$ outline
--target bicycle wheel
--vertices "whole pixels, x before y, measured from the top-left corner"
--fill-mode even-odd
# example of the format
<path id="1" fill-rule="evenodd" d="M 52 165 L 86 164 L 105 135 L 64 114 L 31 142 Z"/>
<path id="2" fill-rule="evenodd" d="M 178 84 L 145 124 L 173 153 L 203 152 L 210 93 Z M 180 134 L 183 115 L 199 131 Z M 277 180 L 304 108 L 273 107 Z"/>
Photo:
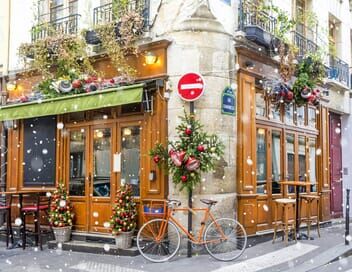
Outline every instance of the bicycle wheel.
<path id="1" fill-rule="evenodd" d="M 180 246 L 180 236 L 179 232 L 177 228 L 173 223 L 168 221 L 164 219 L 154 219 L 144 224 L 139 231 L 137 237 L 137 246 L 142 256 L 148 260 L 152 262 L 164 262 L 174 257 L 178 250 Z"/>
<path id="2" fill-rule="evenodd" d="M 247 236 L 245 231 L 242 225 L 237 221 L 233 219 L 229 218 L 220 218 L 211 223 L 207 228 L 204 235 L 204 241 L 208 241 L 205 243 L 205 247 L 209 254 L 216 259 L 222 261 L 231 261 L 241 256 L 245 249 L 247 244 Z"/>

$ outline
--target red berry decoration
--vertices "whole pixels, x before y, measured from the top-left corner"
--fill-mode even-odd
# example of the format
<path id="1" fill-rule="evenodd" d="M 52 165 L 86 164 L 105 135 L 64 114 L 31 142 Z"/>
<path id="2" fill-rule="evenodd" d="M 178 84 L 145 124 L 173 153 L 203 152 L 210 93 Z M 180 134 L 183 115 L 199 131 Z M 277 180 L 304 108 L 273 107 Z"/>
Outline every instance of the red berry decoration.
<path id="1" fill-rule="evenodd" d="M 198 151 L 200 152 L 204 152 L 205 150 L 205 149 L 203 145 L 199 145 L 197 148 Z"/>
<path id="2" fill-rule="evenodd" d="M 190 136 L 192 134 L 192 130 L 190 128 L 186 128 L 185 133 L 186 135 Z"/>
<path id="3" fill-rule="evenodd" d="M 82 85 L 81 81 L 77 79 L 75 80 L 73 80 L 72 85 L 73 88 L 76 89 L 80 88 Z"/>
<path id="4" fill-rule="evenodd" d="M 110 83 L 113 84 L 115 83 L 115 81 L 112 77 L 112 79 L 110 79 Z"/>
<path id="5" fill-rule="evenodd" d="M 153 161 L 156 163 L 159 163 L 160 161 L 160 157 L 157 155 L 153 157 Z"/>
<path id="6" fill-rule="evenodd" d="M 186 175 L 182 175 L 184 176 L 181 176 L 181 180 L 183 183 L 187 182 L 187 178 L 188 179 Z"/>

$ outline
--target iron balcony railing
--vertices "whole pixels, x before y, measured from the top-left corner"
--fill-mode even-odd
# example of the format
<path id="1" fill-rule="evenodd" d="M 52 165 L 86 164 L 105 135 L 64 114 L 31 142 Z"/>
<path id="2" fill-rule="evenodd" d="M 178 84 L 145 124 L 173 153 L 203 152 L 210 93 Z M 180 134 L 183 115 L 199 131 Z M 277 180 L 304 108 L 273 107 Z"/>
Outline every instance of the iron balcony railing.
<path id="1" fill-rule="evenodd" d="M 115 21 L 117 20 L 119 15 L 118 14 L 120 9 L 118 5 L 111 3 L 109 3 L 104 5 L 94 8 L 93 13 L 93 21 L 94 25 L 104 24 Z M 147 27 L 149 26 L 150 3 L 150 0 L 130 0 L 128 5 L 128 9 L 131 10 L 140 11 L 144 19 L 144 26 Z"/>
<path id="2" fill-rule="evenodd" d="M 347 86 L 349 86 L 349 79 L 350 75 L 349 70 L 349 64 L 340 59 L 336 57 L 330 55 L 329 60 L 329 66 L 327 70 L 328 78 L 334 80 L 335 80 Z"/>
<path id="3" fill-rule="evenodd" d="M 318 49 L 318 45 L 314 42 L 296 31 L 293 32 L 293 38 L 294 44 L 298 49 L 298 53 L 296 54 L 300 57 L 302 57 L 308 53 L 315 53 Z"/>
<path id="4" fill-rule="evenodd" d="M 243 31 L 244 31 L 246 27 L 251 26 L 256 26 L 260 27 L 264 30 L 269 33 L 274 34 L 277 22 L 276 18 L 263 11 L 258 9 L 258 6 L 254 4 L 249 1 L 240 1 L 239 10 L 239 29 Z"/>
<path id="5" fill-rule="evenodd" d="M 43 23 L 33 27 L 32 28 L 31 32 L 31 36 L 32 42 L 38 41 L 37 40 L 46 38 L 46 37 L 55 35 L 58 33 L 64 34 L 73 35 L 77 34 L 80 15 L 78 14 L 74 14 L 54 20 L 47 23 Z"/>

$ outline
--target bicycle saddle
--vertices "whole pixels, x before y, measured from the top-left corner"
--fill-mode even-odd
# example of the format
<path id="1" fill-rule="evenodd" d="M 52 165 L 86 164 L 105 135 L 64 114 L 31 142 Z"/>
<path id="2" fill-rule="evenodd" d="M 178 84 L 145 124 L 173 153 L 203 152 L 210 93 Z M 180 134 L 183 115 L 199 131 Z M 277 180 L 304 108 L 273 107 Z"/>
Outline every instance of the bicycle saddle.
<path id="1" fill-rule="evenodd" d="M 207 205 L 214 205 L 219 201 L 216 201 L 208 199 L 200 199 L 201 202 Z"/>

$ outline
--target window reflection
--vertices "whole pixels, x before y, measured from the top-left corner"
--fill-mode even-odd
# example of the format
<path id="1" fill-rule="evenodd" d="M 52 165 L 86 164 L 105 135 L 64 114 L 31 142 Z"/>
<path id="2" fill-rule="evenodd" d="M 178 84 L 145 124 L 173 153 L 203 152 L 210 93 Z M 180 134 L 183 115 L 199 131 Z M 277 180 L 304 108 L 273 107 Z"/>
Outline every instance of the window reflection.
<path id="1" fill-rule="evenodd" d="M 93 192 L 93 196 L 104 197 L 110 197 L 110 183 L 111 171 L 110 173 L 111 165 L 111 128 L 104 128 L 102 129 L 95 129 L 93 132 Z"/>
<path id="2" fill-rule="evenodd" d="M 309 175 L 310 183 L 312 183 L 311 187 L 311 191 L 314 192 L 318 191 L 317 190 L 316 182 L 317 184 L 316 175 L 316 139 L 314 138 L 310 138 L 309 141 Z"/>
<path id="3" fill-rule="evenodd" d="M 294 181 L 295 176 L 294 174 L 295 164 L 294 159 L 295 155 L 294 148 L 294 134 L 286 134 L 286 167 L 287 179 L 290 181 Z M 289 193 L 295 192 L 294 191 L 294 187 L 292 186 L 287 186 L 289 187 L 288 189 Z"/>
<path id="4" fill-rule="evenodd" d="M 257 136 L 256 140 L 257 144 L 256 154 L 257 154 L 256 162 L 257 170 L 256 168 L 257 178 L 257 193 L 267 193 L 266 182 L 267 177 L 266 152 L 266 130 L 262 128 L 258 128 L 257 131 Z"/>
<path id="5" fill-rule="evenodd" d="M 301 107 L 297 107 L 297 125 L 302 126 L 306 125 L 305 124 L 305 106 L 299 106 Z"/>
<path id="6" fill-rule="evenodd" d="M 83 129 L 80 131 L 72 131 L 70 134 L 70 160 L 69 173 L 70 177 L 69 186 L 69 194 L 72 196 L 85 196 L 85 178 L 86 174 L 85 163 L 85 132 Z"/>
<path id="7" fill-rule="evenodd" d="M 140 126 L 131 126 L 122 128 L 121 133 L 121 158 L 122 162 L 121 175 L 121 184 L 131 184 L 133 189 L 134 196 L 140 196 Z"/>
<path id="8" fill-rule="evenodd" d="M 286 105 L 285 108 L 285 120 L 286 124 L 288 124 L 293 125 L 294 123 L 294 107 L 291 103 L 290 105 Z"/>
<path id="9" fill-rule="evenodd" d="M 317 109 L 309 107 L 311 108 L 308 108 L 308 125 L 313 128 L 317 127 L 316 126 L 316 110 Z"/>
<path id="10" fill-rule="evenodd" d="M 299 169 L 299 181 L 306 181 L 306 146 L 305 137 L 303 136 L 299 136 L 298 139 L 298 151 Z"/>
<path id="11" fill-rule="evenodd" d="M 276 194 L 281 192 L 280 184 L 281 174 L 281 157 L 280 159 L 281 153 L 281 134 L 279 131 L 273 130 L 272 133 L 272 194 Z"/>
<path id="12" fill-rule="evenodd" d="M 266 114 L 266 106 L 264 94 L 264 91 L 260 89 L 256 89 L 256 115 L 264 117 Z"/>

